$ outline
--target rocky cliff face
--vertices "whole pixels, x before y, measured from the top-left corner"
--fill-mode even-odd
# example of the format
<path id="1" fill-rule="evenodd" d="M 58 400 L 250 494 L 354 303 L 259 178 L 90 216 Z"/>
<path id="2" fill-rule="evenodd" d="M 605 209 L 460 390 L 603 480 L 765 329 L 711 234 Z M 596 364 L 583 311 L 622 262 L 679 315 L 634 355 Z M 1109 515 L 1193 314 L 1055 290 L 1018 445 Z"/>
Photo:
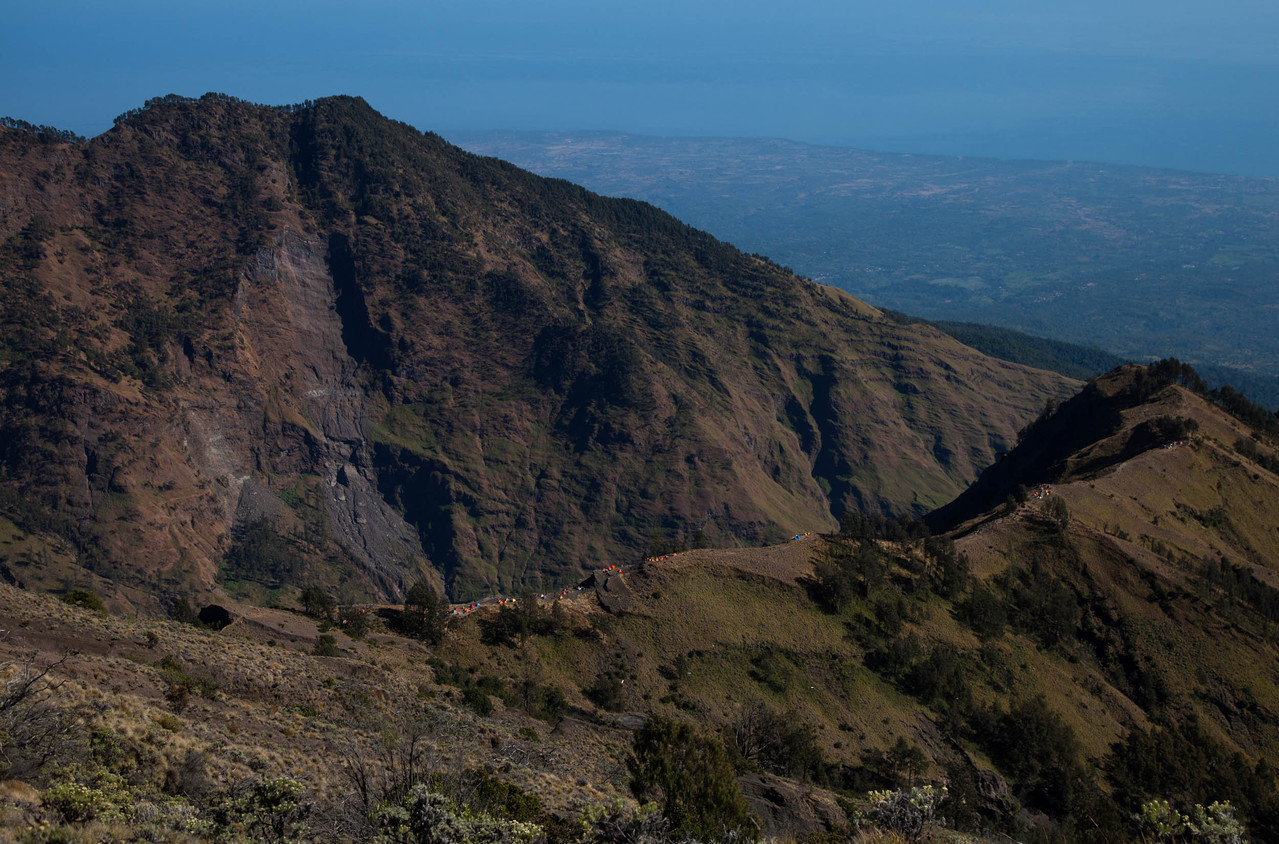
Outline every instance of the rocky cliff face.
<path id="1" fill-rule="evenodd" d="M 1071 388 L 1055 376 L 994 362 L 924 327 L 898 325 L 867 306 L 716 241 L 641 203 L 611 200 L 474 155 L 374 114 L 362 101 L 338 97 L 301 107 L 267 108 L 209 95 L 198 102 L 169 97 L 121 119 L 114 130 L 81 145 L 0 128 L 0 219 L 3 331 L 0 335 L 0 502 L 8 529 L 22 535 L 9 570 L 35 584 L 103 576 L 133 598 L 232 587 L 262 592 L 316 581 L 355 595 L 393 597 L 421 573 L 434 573 L 457 597 L 525 584 L 565 582 L 601 561 L 634 558 L 656 543 L 751 543 L 800 530 L 831 528 L 845 509 L 916 513 L 950 500 L 1048 399 Z"/>
<path id="2" fill-rule="evenodd" d="M 226 427 L 225 407 L 186 408 L 200 430 L 220 432 L 216 459 L 205 466 L 224 481 L 223 510 L 233 524 L 258 519 L 279 519 L 287 505 L 272 491 L 272 483 L 303 477 L 317 479 L 321 509 L 332 537 L 353 555 L 382 594 L 396 594 L 407 563 L 422 554 L 414 531 L 377 491 L 369 438 L 370 400 L 358 376 L 359 365 L 348 350 L 339 304 L 341 296 L 330 268 L 328 243 L 286 229 L 255 253 L 242 272 L 233 302 L 238 365 L 233 390 L 237 399 L 235 424 Z M 226 447 L 227 435 L 240 438 L 233 448 Z M 205 445 L 206 459 L 215 452 Z"/>

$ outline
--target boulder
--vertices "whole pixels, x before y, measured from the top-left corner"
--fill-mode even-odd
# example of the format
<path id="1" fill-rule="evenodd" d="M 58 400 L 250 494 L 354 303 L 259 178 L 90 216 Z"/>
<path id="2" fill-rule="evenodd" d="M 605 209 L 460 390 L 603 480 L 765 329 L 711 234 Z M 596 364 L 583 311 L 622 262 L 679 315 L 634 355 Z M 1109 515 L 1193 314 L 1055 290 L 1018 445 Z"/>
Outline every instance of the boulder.
<path id="1" fill-rule="evenodd" d="M 211 604 L 201 609 L 198 615 L 198 620 L 205 625 L 220 630 L 230 625 L 238 617 L 226 608 L 216 604 Z"/>
<path id="2" fill-rule="evenodd" d="M 596 572 L 588 579 L 587 584 L 593 588 L 597 598 L 604 609 L 611 614 L 619 614 L 628 610 L 634 603 L 633 593 L 627 585 L 621 573 L 617 571 L 609 572 Z"/>
<path id="3" fill-rule="evenodd" d="M 835 831 L 846 827 L 848 820 L 832 793 L 767 773 L 751 773 L 738 777 L 736 781 L 753 814 L 760 819 L 763 836 L 770 838 L 803 838 L 814 833 Z"/>

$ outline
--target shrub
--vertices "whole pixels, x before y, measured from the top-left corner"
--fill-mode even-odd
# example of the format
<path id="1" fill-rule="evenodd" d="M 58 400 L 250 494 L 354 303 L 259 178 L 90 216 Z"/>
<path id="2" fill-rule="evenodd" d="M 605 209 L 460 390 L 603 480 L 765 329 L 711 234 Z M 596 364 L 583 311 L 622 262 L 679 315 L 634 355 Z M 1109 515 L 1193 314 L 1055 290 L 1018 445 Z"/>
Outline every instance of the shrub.
<path id="1" fill-rule="evenodd" d="M 626 811 L 619 800 L 615 806 L 607 807 L 598 806 L 584 809 L 581 816 L 581 824 L 589 830 L 581 841 L 585 844 L 656 844 L 670 840 L 668 821 L 650 804 L 635 811 Z"/>
<path id="2" fill-rule="evenodd" d="M 1243 825 L 1234 817 L 1235 810 L 1230 802 L 1213 802 L 1206 808 L 1200 804 L 1195 804 L 1189 814 L 1184 814 L 1173 808 L 1167 800 L 1153 800 L 1144 803 L 1135 819 L 1144 839 L 1152 838 L 1158 841 L 1172 841 L 1205 842 L 1209 844 L 1245 844 Z"/>
<path id="3" fill-rule="evenodd" d="M 515 682 L 513 692 L 505 692 L 505 699 L 510 703 L 517 703 L 526 713 L 549 723 L 557 723 L 569 706 L 562 690 L 555 686 L 539 684 L 533 676 L 526 676 Z"/>
<path id="4" fill-rule="evenodd" d="M 322 588 L 314 585 L 303 590 L 300 596 L 300 601 L 304 613 L 314 618 L 325 620 L 329 620 L 336 608 L 335 600 Z"/>
<path id="5" fill-rule="evenodd" d="M 730 725 L 730 734 L 734 748 L 743 759 L 751 761 L 772 772 L 807 781 L 820 781 L 825 778 L 827 765 L 811 725 L 803 721 L 796 712 L 784 714 L 770 709 L 759 701 L 754 701 L 742 707 Z"/>
<path id="6" fill-rule="evenodd" d="M 524 591 L 513 604 L 503 605 L 495 616 L 481 623 L 483 642 L 493 645 L 524 645 L 529 635 L 551 636 L 560 632 L 567 623 L 562 607 L 557 602 L 549 609 L 541 605 L 536 595 L 530 591 Z"/>
<path id="7" fill-rule="evenodd" d="M 597 706 L 608 711 L 619 711 L 623 708 L 622 691 L 622 680 L 617 673 L 610 671 L 599 675 L 591 686 L 583 689 L 583 694 Z"/>
<path id="8" fill-rule="evenodd" d="M 154 665 L 168 685 L 166 696 L 171 705 L 178 703 L 175 712 L 182 707 L 192 693 L 197 693 L 209 700 L 216 694 L 218 687 L 216 681 L 206 676 L 195 676 L 186 670 L 180 661 L 171 656 L 165 656 Z"/>
<path id="9" fill-rule="evenodd" d="M 1044 515 L 1058 526 L 1061 530 L 1065 530 L 1069 523 L 1069 510 L 1065 502 L 1060 496 L 1055 495 L 1049 498 L 1043 509 Z"/>
<path id="10" fill-rule="evenodd" d="M 403 610 L 396 625 L 402 633 L 438 646 L 442 639 L 448 613 L 447 603 L 438 595 L 428 581 L 422 579 L 413 584 L 406 593 Z"/>
<path id="11" fill-rule="evenodd" d="M 206 754 L 194 748 L 188 748 L 182 759 L 167 769 L 165 773 L 163 786 L 165 793 L 198 801 L 204 798 L 209 789 L 209 778 Z"/>
<path id="12" fill-rule="evenodd" d="M 947 797 L 947 788 L 929 785 L 905 790 L 871 792 L 868 796 L 871 802 L 869 817 L 876 826 L 884 830 L 895 832 L 911 841 L 919 840 L 925 831 L 944 822 L 936 816 L 937 807 Z"/>
<path id="13" fill-rule="evenodd" d="M 0 675 L 5 678 L 0 690 L 0 776 L 17 779 L 32 776 L 65 754 L 80 732 L 77 728 L 80 714 L 74 709 L 58 705 L 58 690 L 65 681 L 51 676 L 66 660 L 67 655 L 51 663 L 40 663 L 33 652 L 25 658 L 0 662 Z"/>
<path id="14" fill-rule="evenodd" d="M 340 651 L 337 645 L 337 641 L 335 637 L 328 634 L 318 636 L 312 651 L 313 655 L 324 657 L 334 657 L 340 655 Z"/>
<path id="15" fill-rule="evenodd" d="M 494 818 L 488 814 L 459 810 L 444 796 L 432 791 L 426 785 L 418 785 L 412 789 L 402 801 L 379 808 L 372 817 L 376 832 L 374 841 L 380 844 L 529 844 L 542 838 L 542 829 L 530 822 Z"/>
<path id="16" fill-rule="evenodd" d="M 632 793 L 643 802 L 656 798 L 662 807 L 662 813 L 673 829 L 698 838 L 709 838 L 752 828 L 752 822 L 745 802 L 735 782 L 733 768 L 721 743 L 714 737 L 698 733 L 689 725 L 652 715 L 645 726 L 634 735 L 633 755 L 629 761 Z"/>
<path id="17" fill-rule="evenodd" d="M 237 535 L 225 559 L 224 575 L 232 577 L 257 582 L 274 588 L 295 578 L 302 567 L 303 561 L 301 555 L 290 540 L 278 533 L 276 527 L 268 520 L 262 519 L 245 524 Z"/>
<path id="18" fill-rule="evenodd" d="M 172 733 L 180 732 L 183 728 L 183 722 L 172 714 L 162 713 L 153 719 L 154 723 L 160 728 Z"/>
<path id="19" fill-rule="evenodd" d="M 182 712 L 190 701 L 191 686 L 184 683 L 171 683 L 165 691 L 165 698 L 171 709 L 176 713 Z"/>
<path id="20" fill-rule="evenodd" d="M 76 589 L 68 592 L 62 596 L 61 600 L 68 605 L 80 607 L 92 611 L 105 614 L 107 610 L 101 598 L 93 590 L 83 589 Z"/>
<path id="21" fill-rule="evenodd" d="M 462 698 L 463 703 L 481 716 L 488 716 L 493 712 L 494 707 L 489 693 L 477 686 L 468 686 L 463 689 Z"/>
<path id="22" fill-rule="evenodd" d="M 183 623 L 194 625 L 200 624 L 197 612 L 189 599 L 185 597 L 179 597 L 174 600 L 170 615 L 176 621 Z"/>
<path id="23" fill-rule="evenodd" d="M 1116 802 L 1130 813 L 1158 797 L 1186 806 L 1210 804 L 1214 801 L 1226 801 L 1258 828 L 1279 829 L 1275 822 L 1279 817 L 1279 801 L 1272 770 L 1264 762 L 1254 767 L 1240 754 L 1229 749 L 1210 734 L 1192 717 L 1183 722 L 1154 727 L 1149 732 L 1135 727 L 1123 741 L 1113 746 L 1105 764 Z"/>
<path id="24" fill-rule="evenodd" d="M 43 805 L 52 810 L 66 823 L 84 823 L 95 819 L 105 808 L 106 802 L 103 794 L 98 790 L 77 782 L 61 782 L 47 788 L 41 797 Z"/>
<path id="25" fill-rule="evenodd" d="M 353 640 L 361 639 L 369 630 L 370 622 L 368 614 L 360 610 L 349 608 L 342 610 L 339 614 L 338 622 L 343 632 L 347 634 Z"/>
<path id="26" fill-rule="evenodd" d="M 305 790 L 302 784 L 288 776 L 236 786 L 218 796 L 208 805 L 208 815 L 220 833 L 217 840 L 243 840 L 280 842 L 304 840 L 309 828 L 307 821 L 314 807 L 305 797 Z"/>
<path id="27" fill-rule="evenodd" d="M 862 754 L 860 769 L 845 769 L 843 786 L 850 790 L 860 790 L 868 785 L 879 784 L 899 788 L 912 786 L 918 776 L 927 766 L 928 758 L 918 746 L 899 736 L 894 744 L 888 751 L 872 750 Z"/>
<path id="28" fill-rule="evenodd" d="M 479 768 L 469 772 L 470 797 L 467 803 L 467 808 L 472 811 L 481 811 L 495 817 L 517 821 L 532 822 L 541 817 L 542 809 L 540 799 L 535 795 L 527 792 L 512 784 L 496 778 L 483 769 Z"/>
<path id="29" fill-rule="evenodd" d="M 1018 797 L 1052 813 L 1064 813 L 1069 802 L 1071 785 L 1082 777 L 1078 745 L 1074 732 L 1059 714 L 1052 710 L 1041 695 L 1014 704 L 1010 710 L 995 716 L 996 729 L 986 737 L 987 749 L 1004 772 L 1016 781 Z"/>
<path id="30" fill-rule="evenodd" d="M 568 704 L 565 694 L 560 688 L 553 686 L 547 686 L 543 688 L 540 702 L 533 714 L 540 719 L 552 723 L 557 723 L 568 709 Z"/>

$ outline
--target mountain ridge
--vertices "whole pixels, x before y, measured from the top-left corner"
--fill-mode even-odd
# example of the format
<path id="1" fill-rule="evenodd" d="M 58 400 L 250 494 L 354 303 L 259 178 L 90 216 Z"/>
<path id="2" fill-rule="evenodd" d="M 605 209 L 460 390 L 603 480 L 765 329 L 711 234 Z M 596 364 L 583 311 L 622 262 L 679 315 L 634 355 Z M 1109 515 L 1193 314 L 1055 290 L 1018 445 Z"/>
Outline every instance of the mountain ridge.
<path id="1" fill-rule="evenodd" d="M 796 277 L 759 256 L 747 256 L 643 203 L 613 200 L 458 150 L 437 137 L 385 119 L 356 98 L 333 98 L 298 107 L 261 107 L 212 94 L 198 100 L 162 97 L 83 145 L 9 129 L 0 134 L 0 234 L 6 239 L 5 430 L 13 434 L 2 477 L 11 521 L 47 532 L 58 559 L 80 559 L 70 571 L 128 572 L 135 589 L 163 573 L 161 591 L 242 589 L 264 599 L 305 576 L 357 594 L 391 596 L 428 571 L 458 597 L 571 578 L 597 560 L 638 556 L 653 543 L 750 543 L 798 529 L 826 529 L 845 509 L 921 512 L 953 496 L 1048 396 L 1064 396 L 1073 382 L 983 358 L 931 329 L 898 326 L 861 301 Z M 251 566 L 237 549 L 251 539 L 260 552 Z M 251 528 L 274 529 L 274 545 Z"/>
<path id="2" fill-rule="evenodd" d="M 571 178 L 603 193 L 646 199 L 751 251 L 761 251 L 815 279 L 845 288 L 875 304 L 927 318 L 987 323 L 1099 348 L 1141 362 L 1174 355 L 1193 364 L 1212 382 L 1235 384 L 1273 407 L 1279 400 L 1274 349 L 1263 318 L 1276 305 L 1267 281 L 1279 255 L 1279 234 L 1272 220 L 1279 203 L 1279 181 L 1085 162 L 1004 160 L 889 153 L 766 139 L 732 138 L 660 138 L 618 133 L 455 133 L 453 138 L 474 151 L 499 155 L 543 174 Z"/>

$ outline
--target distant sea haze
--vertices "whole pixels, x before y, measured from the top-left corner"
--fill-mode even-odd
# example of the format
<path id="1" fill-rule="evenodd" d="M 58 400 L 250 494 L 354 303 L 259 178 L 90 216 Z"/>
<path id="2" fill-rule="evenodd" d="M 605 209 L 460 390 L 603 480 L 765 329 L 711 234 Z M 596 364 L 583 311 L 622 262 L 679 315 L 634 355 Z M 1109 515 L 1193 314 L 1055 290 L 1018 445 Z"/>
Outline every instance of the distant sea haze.
<path id="1" fill-rule="evenodd" d="M 541 61 L 495 62 L 475 66 L 466 90 L 481 103 L 458 121 L 449 102 L 432 93 L 402 111 L 410 123 L 440 132 L 494 129 L 553 131 L 602 128 L 647 135 L 769 137 L 892 152 L 1114 163 L 1271 178 L 1279 175 L 1279 62 L 1230 64 L 1084 55 L 1009 55 L 866 56 L 816 62 L 744 60 L 734 65 L 673 59 L 656 73 L 649 63 L 625 59 L 601 60 L 589 79 L 559 79 L 569 69 Z"/>

